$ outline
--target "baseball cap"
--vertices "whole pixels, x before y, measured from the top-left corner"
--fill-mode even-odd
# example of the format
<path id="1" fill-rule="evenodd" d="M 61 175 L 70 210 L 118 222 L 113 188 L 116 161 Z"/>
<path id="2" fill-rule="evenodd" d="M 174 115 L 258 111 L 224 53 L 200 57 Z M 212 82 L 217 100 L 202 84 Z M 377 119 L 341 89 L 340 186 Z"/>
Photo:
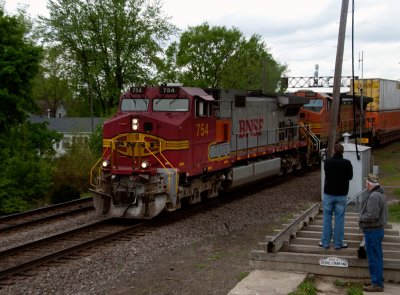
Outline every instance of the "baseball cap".
<path id="1" fill-rule="evenodd" d="M 369 173 L 367 180 L 372 183 L 378 183 L 379 179 L 377 175 L 371 173 L 370 175 Z"/>

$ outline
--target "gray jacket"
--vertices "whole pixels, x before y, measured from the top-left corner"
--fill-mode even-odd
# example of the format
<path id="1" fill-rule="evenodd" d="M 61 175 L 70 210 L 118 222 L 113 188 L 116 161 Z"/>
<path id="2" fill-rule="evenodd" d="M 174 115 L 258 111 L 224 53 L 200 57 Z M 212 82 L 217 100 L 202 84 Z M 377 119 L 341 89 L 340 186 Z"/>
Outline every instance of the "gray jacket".
<path id="1" fill-rule="evenodd" d="M 359 219 L 359 227 L 364 230 L 383 228 L 387 221 L 388 217 L 388 213 L 386 201 L 383 194 L 384 192 L 382 187 L 378 186 L 371 190 L 362 205 L 360 214 Z"/>

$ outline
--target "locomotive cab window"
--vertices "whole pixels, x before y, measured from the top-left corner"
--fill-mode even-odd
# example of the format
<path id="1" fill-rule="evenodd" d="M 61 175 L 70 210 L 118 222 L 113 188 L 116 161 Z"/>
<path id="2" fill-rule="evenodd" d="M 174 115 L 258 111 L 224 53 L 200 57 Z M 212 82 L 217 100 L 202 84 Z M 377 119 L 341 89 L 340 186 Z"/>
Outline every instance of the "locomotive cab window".
<path id="1" fill-rule="evenodd" d="M 146 98 L 124 98 L 121 102 L 121 111 L 125 112 L 136 111 L 144 111 L 148 109 L 148 99 Z"/>
<path id="2" fill-rule="evenodd" d="M 189 110 L 189 100 L 185 98 L 157 98 L 153 100 L 153 111 L 170 112 L 185 112 Z"/>
<path id="3" fill-rule="evenodd" d="M 309 103 L 306 104 L 302 107 L 304 108 L 311 111 L 316 112 L 320 112 L 322 110 L 323 106 L 323 100 L 321 99 L 310 99 Z"/>
<path id="4" fill-rule="evenodd" d="M 196 102 L 196 117 L 200 117 L 211 116 L 212 110 L 211 111 L 212 105 L 212 104 L 208 102 L 201 99 L 197 99 Z"/>

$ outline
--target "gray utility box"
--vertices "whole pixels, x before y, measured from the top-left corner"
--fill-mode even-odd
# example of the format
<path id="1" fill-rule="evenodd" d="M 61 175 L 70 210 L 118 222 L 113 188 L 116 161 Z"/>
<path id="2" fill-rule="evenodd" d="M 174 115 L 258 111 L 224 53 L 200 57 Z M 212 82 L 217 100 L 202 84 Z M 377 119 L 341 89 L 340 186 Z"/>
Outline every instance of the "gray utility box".
<path id="1" fill-rule="evenodd" d="M 343 157 L 351 161 L 353 168 L 353 178 L 350 182 L 349 192 L 347 198 L 351 199 L 365 189 L 365 179 L 371 171 L 371 148 L 367 146 L 358 145 L 357 147 L 360 159 L 357 158 L 356 145 L 348 142 L 345 136 L 345 142 L 343 143 L 344 151 Z M 321 200 L 323 197 L 324 181 L 325 177 L 324 166 L 324 161 L 322 161 L 321 166 Z"/>

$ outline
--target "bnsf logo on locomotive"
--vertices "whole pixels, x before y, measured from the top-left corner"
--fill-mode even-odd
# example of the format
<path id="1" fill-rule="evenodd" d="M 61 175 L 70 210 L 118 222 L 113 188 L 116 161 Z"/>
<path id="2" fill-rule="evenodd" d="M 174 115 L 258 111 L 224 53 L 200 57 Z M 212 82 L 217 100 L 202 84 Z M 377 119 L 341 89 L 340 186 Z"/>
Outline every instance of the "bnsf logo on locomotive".
<path id="1" fill-rule="evenodd" d="M 242 138 L 249 135 L 252 136 L 260 136 L 264 121 L 263 118 L 256 118 L 258 119 L 240 120 L 239 121 L 239 138 Z"/>

